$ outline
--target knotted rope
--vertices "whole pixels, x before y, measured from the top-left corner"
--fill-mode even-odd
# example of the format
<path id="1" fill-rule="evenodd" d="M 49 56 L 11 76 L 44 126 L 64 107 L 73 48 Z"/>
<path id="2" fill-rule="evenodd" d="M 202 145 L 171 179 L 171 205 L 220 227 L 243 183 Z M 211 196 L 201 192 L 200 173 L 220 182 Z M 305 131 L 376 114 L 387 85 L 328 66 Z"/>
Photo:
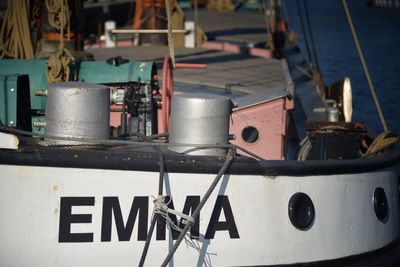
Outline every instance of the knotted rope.
<path id="1" fill-rule="evenodd" d="M 48 13 L 48 20 L 50 25 L 60 32 L 60 44 L 59 49 L 56 55 L 50 56 L 48 61 L 46 65 L 46 76 L 49 83 L 53 83 L 65 81 L 68 81 L 70 77 L 70 70 L 69 65 L 74 57 L 71 54 L 66 48 L 64 44 L 64 28 L 67 27 L 67 40 L 70 40 L 70 15 L 68 3 L 68 0 L 46 0 L 45 2 Z"/>
<path id="2" fill-rule="evenodd" d="M 51 55 L 48 60 L 46 66 L 46 76 L 49 84 L 50 83 L 55 83 L 64 81 L 68 81 L 70 76 L 70 70 L 69 65 L 71 62 L 71 57 L 69 57 L 65 51 L 65 47 L 64 49 L 60 51 L 55 55 Z"/>

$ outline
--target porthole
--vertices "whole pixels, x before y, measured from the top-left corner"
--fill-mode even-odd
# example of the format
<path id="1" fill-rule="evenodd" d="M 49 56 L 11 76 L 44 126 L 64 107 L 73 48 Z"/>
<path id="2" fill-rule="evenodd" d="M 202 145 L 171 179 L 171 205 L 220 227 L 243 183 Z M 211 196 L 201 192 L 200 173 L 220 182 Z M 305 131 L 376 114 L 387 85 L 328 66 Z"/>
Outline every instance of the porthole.
<path id="1" fill-rule="evenodd" d="M 259 134 L 258 129 L 252 126 L 246 126 L 242 131 L 242 139 L 247 143 L 255 143 L 259 138 Z"/>
<path id="2" fill-rule="evenodd" d="M 288 206 L 288 212 L 289 218 L 294 227 L 298 229 L 303 231 L 308 230 L 311 226 L 314 220 L 315 215 L 315 211 L 313 203 L 310 197 L 306 194 L 301 192 L 297 192 L 290 198 Z"/>
<path id="3" fill-rule="evenodd" d="M 388 214 L 388 204 L 386 195 L 384 189 L 380 187 L 379 187 L 375 189 L 373 197 L 374 210 L 377 217 L 380 221 L 384 222 L 387 220 Z"/>

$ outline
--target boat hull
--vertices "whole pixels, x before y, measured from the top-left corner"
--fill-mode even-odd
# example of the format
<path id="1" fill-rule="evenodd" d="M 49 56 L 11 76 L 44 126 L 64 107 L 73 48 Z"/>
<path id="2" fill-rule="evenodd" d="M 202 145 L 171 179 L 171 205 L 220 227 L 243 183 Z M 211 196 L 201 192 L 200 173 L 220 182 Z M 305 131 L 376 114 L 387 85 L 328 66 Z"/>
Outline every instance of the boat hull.
<path id="1" fill-rule="evenodd" d="M 398 177 L 392 168 L 353 174 L 291 176 L 248 175 L 228 174 L 224 176 L 200 213 L 198 251 L 183 241 L 173 258 L 174 266 L 201 266 L 205 260 L 215 266 L 244 266 L 290 264 L 332 260 L 377 250 L 395 241 L 399 234 L 399 206 Z M 0 259 L 5 266 L 125 266 L 138 264 L 150 224 L 153 208 L 153 197 L 157 196 L 159 174 L 155 172 L 73 168 L 41 167 L 9 165 L 0 165 L 0 214 L 2 221 L 0 231 Z M 171 196 L 174 209 L 191 213 L 214 179 L 215 174 L 177 173 L 165 173 L 164 195 Z M 308 228 L 301 230 L 293 226 L 288 215 L 288 204 L 292 196 L 299 191 L 307 194 L 313 202 L 316 216 Z M 147 266 L 160 265 L 173 245 L 173 236 L 162 223 L 157 225 L 146 260 Z M 377 188 L 383 188 L 388 204 L 388 213 L 384 221 L 378 218 L 374 209 L 374 193 Z"/>

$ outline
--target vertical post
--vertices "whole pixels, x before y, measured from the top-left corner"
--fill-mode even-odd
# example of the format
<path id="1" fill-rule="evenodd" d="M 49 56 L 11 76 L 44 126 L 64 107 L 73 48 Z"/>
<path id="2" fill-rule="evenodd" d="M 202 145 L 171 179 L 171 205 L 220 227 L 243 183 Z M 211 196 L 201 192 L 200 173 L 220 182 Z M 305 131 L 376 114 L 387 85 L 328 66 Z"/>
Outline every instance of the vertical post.
<path id="1" fill-rule="evenodd" d="M 109 48 L 114 47 L 116 47 L 116 43 L 113 37 L 110 33 L 110 30 L 114 30 L 116 28 L 116 24 L 115 21 L 106 21 L 105 24 L 105 47 Z"/>
<path id="2" fill-rule="evenodd" d="M 187 30 L 190 30 L 189 34 L 186 34 L 185 37 L 184 42 L 184 46 L 188 48 L 195 48 L 196 46 L 195 24 L 195 22 L 191 21 L 185 21 L 185 27 L 183 27 Z"/>

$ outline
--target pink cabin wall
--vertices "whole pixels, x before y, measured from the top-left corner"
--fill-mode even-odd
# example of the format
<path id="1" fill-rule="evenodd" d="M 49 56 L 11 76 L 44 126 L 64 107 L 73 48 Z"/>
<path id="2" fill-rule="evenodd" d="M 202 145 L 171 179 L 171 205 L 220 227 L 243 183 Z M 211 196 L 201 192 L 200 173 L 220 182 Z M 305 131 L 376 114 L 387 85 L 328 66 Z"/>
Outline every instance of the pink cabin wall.
<path id="1" fill-rule="evenodd" d="M 249 107 L 233 111 L 232 118 L 230 124 L 230 133 L 235 135 L 236 139 L 231 141 L 231 143 L 240 146 L 265 159 L 281 160 L 284 156 L 284 140 L 286 124 L 286 101 L 283 97 L 282 98 L 262 103 Z M 246 142 L 242 137 L 242 130 L 249 126 L 255 127 L 258 131 L 258 140 L 253 143 Z M 242 151 L 238 151 L 239 154 L 248 155 Z"/>

